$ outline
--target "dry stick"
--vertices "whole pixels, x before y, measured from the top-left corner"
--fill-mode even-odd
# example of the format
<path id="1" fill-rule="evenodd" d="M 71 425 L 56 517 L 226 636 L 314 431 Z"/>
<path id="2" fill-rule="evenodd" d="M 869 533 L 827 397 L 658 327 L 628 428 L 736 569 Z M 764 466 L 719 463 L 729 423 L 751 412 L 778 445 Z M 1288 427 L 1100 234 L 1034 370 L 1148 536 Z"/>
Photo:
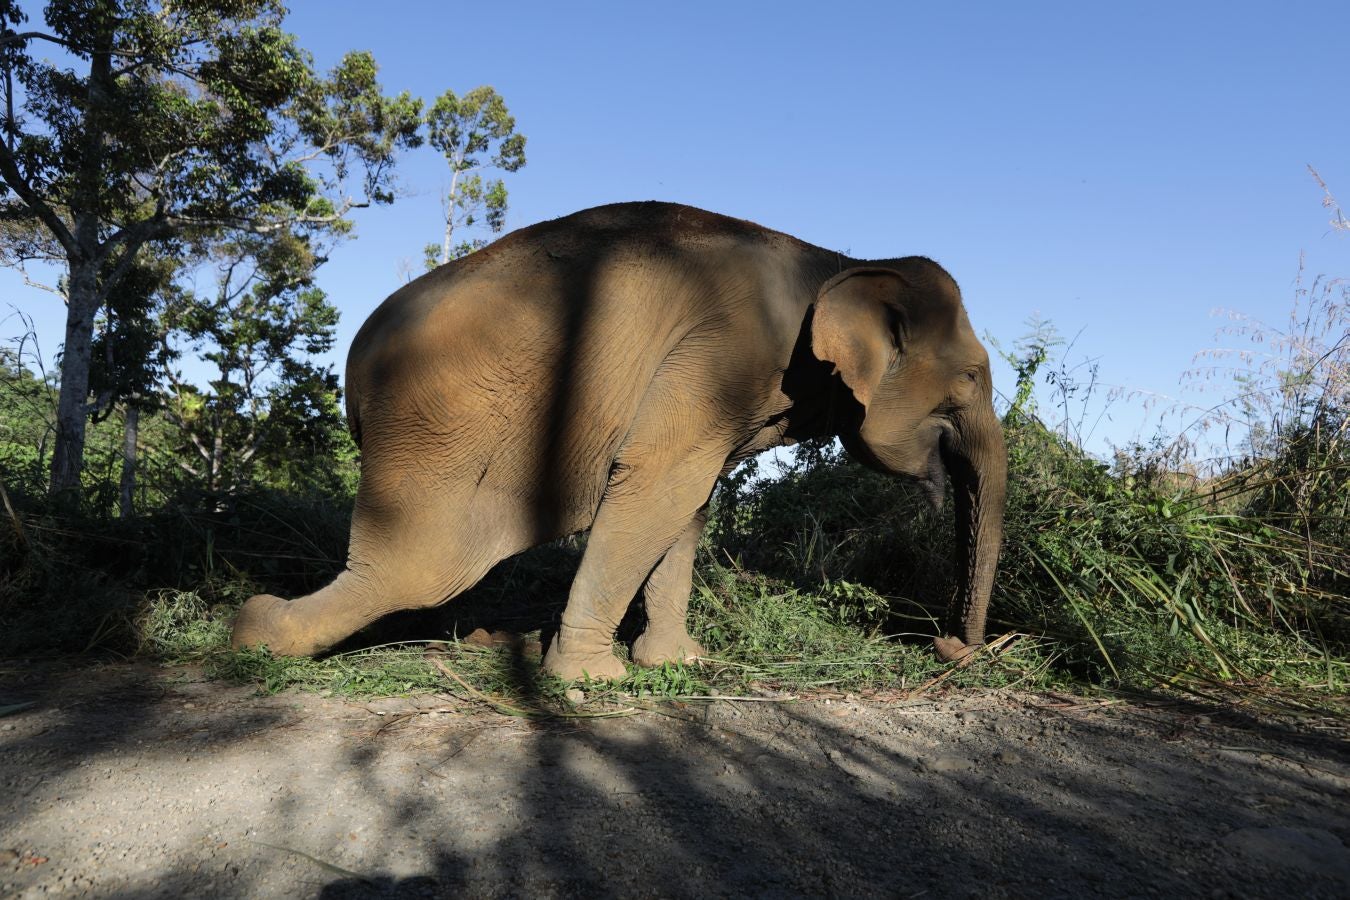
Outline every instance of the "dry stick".
<path id="1" fill-rule="evenodd" d="M 1219 749 L 1232 752 L 1237 752 L 1268 756 L 1284 760 L 1302 767 L 1306 770 L 1326 775 L 1339 780 L 1346 778 L 1343 774 L 1314 764 L 1305 759 L 1285 753 L 1267 748 L 1244 746 L 1232 746 L 1222 745 Z"/>
<path id="2" fill-rule="evenodd" d="M 11 520 L 16 535 L 19 541 L 20 545 L 26 547 L 28 543 L 21 521 L 12 504 L 9 496 L 4 486 L 3 479 L 0 479 L 0 499 L 3 499 L 3 504 Z"/>
<path id="3" fill-rule="evenodd" d="M 311 862 L 331 873 L 357 880 L 365 884 L 370 885 L 374 883 L 372 879 L 359 873 L 346 869 L 318 858 L 302 851 L 292 848 L 259 841 L 250 840 L 249 843 L 298 856 Z"/>
<path id="4" fill-rule="evenodd" d="M 992 655 L 1009 644 L 1018 637 L 1017 632 L 1009 632 L 986 644 L 972 653 L 957 661 L 954 665 L 920 685 L 911 693 L 911 697 L 921 695 L 946 681 L 957 672 L 965 668 L 975 661 L 980 655 Z"/>
<path id="5" fill-rule="evenodd" d="M 590 713 L 561 712 L 533 709 L 524 709 L 507 704 L 484 693 L 473 687 L 437 659 L 430 658 L 432 665 L 467 691 L 472 698 L 487 705 L 498 712 L 507 715 L 529 718 L 602 718 L 634 715 L 642 711 L 634 707 L 629 707 L 619 710 Z"/>

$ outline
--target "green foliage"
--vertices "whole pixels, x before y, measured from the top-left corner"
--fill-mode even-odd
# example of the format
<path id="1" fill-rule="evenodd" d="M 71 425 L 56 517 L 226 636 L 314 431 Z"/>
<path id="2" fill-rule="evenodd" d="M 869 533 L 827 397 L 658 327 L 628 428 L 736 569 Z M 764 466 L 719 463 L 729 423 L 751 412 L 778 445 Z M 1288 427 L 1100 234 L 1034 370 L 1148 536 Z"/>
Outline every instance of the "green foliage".
<path id="1" fill-rule="evenodd" d="M 89 391 L 97 398 L 93 421 L 99 422 L 111 415 L 117 407 L 135 406 L 142 409 L 153 409 L 160 371 L 169 361 L 163 342 L 164 335 L 159 316 L 164 297 L 176 290 L 175 280 L 182 269 L 179 254 L 173 250 L 159 257 L 144 251 L 134 257 L 126 271 L 109 286 L 106 304 L 97 323 L 92 349 Z"/>
<path id="2" fill-rule="evenodd" d="M 922 495 L 907 485 L 849 462 L 836 442 L 803 446 L 775 476 L 737 485 L 728 481 L 719 486 L 713 535 L 721 559 L 733 558 L 743 567 L 808 589 L 829 606 L 841 606 L 877 625 L 907 618 L 928 619 L 923 607 L 937 605 L 949 590 L 948 577 L 952 563 L 952 526 L 931 508 Z M 735 507 L 735 522 L 728 522 L 723 508 Z M 885 598 L 869 590 L 882 585 Z M 851 593 L 857 602 L 839 602 Z"/>
<path id="3" fill-rule="evenodd" d="M 761 575 L 719 566 L 706 566 L 692 602 L 692 631 L 725 670 L 718 679 L 726 686 L 740 688 L 753 683 L 790 691 L 818 689 L 855 690 L 898 683 L 911 688 L 940 668 L 929 649 L 904 645 L 885 635 L 874 620 L 869 623 L 855 610 L 839 606 L 840 594 L 826 597 Z"/>
<path id="4" fill-rule="evenodd" d="M 13 348 L 0 346 L 0 476 L 11 491 L 40 490 L 44 482 L 54 428 L 55 387 L 48 378 L 38 378 L 28 364 L 28 353 L 25 340 Z"/>
<path id="5" fill-rule="evenodd" d="M 105 326 L 120 321 L 120 333 L 104 342 L 114 365 L 101 375 L 102 388 L 132 395 L 144 357 L 127 341 L 154 332 L 141 321 L 149 311 L 126 286 L 150 245 L 171 256 L 176 242 L 208 240 L 222 232 L 267 234 L 311 228 L 346 230 L 345 214 L 359 205 L 392 202 L 391 167 L 397 150 L 420 144 L 421 103 L 407 95 L 383 97 L 369 53 L 350 53 L 325 78 L 314 71 L 311 59 L 281 27 L 285 7 L 273 0 L 215 3 L 136 0 L 57 0 L 43 7 L 47 30 L 34 29 L 0 43 L 0 86 L 9 115 L 0 142 L 0 222 L 5 223 L 3 253 L 15 265 L 36 258 L 64 265 L 68 328 L 62 363 L 51 479 L 56 492 L 78 487 L 84 463 L 85 423 L 96 318 L 107 307 Z M 25 18 L 15 3 L 4 3 L 0 15 L 14 25 Z M 53 63 L 40 48 L 54 45 L 66 55 Z"/>
<path id="6" fill-rule="evenodd" d="M 324 259 L 315 252 L 311 236 L 287 231 L 266 237 L 247 235 L 214 245 L 210 256 L 218 279 L 215 293 L 204 297 L 182 288 L 167 296 L 160 319 L 166 363 L 159 372 L 167 390 L 162 415 L 182 432 L 183 466 L 204 490 L 233 492 L 254 478 L 254 472 L 285 473 L 278 486 L 310 481 L 315 473 L 304 462 L 329 459 L 345 445 L 345 427 L 336 375 L 329 367 L 318 367 L 306 357 L 330 350 L 339 313 L 313 283 L 314 271 Z M 166 349 L 176 334 L 215 368 L 206 391 L 182 379 L 171 364 L 181 351 Z"/>
<path id="7" fill-rule="evenodd" d="M 39 494 L 11 494 L 16 514 L 0 523 L 0 655 L 42 652 L 81 652 L 96 648 L 126 652 L 141 650 L 176 659 L 188 657 L 191 646 L 208 647 L 206 636 L 224 637 L 223 627 L 243 600 L 258 590 L 293 596 L 313 591 L 332 579 L 345 560 L 351 498 L 326 498 L 255 490 L 227 498 L 181 491 L 165 498 L 152 512 L 124 520 L 109 517 L 108 512 L 78 513 Z"/>
<path id="8" fill-rule="evenodd" d="M 631 667 L 626 678 L 619 683 L 618 689 L 631 696 L 671 699 L 707 694 L 710 689 L 697 669 L 686 664 L 668 662 L 652 668 Z"/>
<path id="9" fill-rule="evenodd" d="M 1255 683 L 1342 694 L 1350 676 L 1347 583 L 1350 555 L 1346 532 L 1344 480 L 1327 476 L 1347 469 L 1340 422 L 1325 403 L 1296 421 L 1274 455 L 1245 457 L 1214 477 L 1201 478 L 1170 470 L 1159 456 L 1141 448 L 1108 466 L 1086 454 L 1064 436 L 1072 429 L 1052 430 L 1031 414 L 1031 392 L 1055 338 L 1042 326 L 1009 358 L 1018 374 L 1018 391 L 1005 420 L 1010 469 L 1004 550 L 992 604 L 995 626 L 1042 636 L 1060 677 L 1134 686 Z M 851 621 L 887 632 L 934 633 L 933 621 L 952 592 L 950 524 L 946 515 L 933 514 L 910 487 L 863 469 L 828 446 L 807 448 L 775 478 L 726 482 L 719 491 L 713 534 L 719 556 L 734 556 L 746 569 L 782 579 L 810 598 L 809 609 L 761 628 L 742 623 L 735 631 L 773 636 L 773 644 L 753 646 L 756 652 L 782 652 L 794 625 L 850 611 Z M 1321 354 L 1320 365 L 1335 361 L 1336 355 Z"/>
<path id="10" fill-rule="evenodd" d="M 485 180 L 481 172 L 487 169 L 515 172 L 525 165 L 525 136 L 515 133 L 515 122 L 502 99 L 491 86 L 480 86 L 459 97 L 449 89 L 434 101 L 426 115 L 429 144 L 444 155 L 451 172 L 451 184 L 444 199 L 446 221 L 442 242 L 425 246 L 425 261 L 428 270 L 475 251 L 487 243 L 479 237 L 454 243 L 456 228 L 470 229 L 481 222 L 491 234 L 500 233 L 504 226 L 509 194 L 502 179 Z"/>
<path id="11" fill-rule="evenodd" d="M 212 605 L 196 591 L 166 589 L 154 593 L 150 596 L 136 624 L 136 630 L 141 642 L 141 650 L 169 662 L 198 660 L 211 651 L 218 650 L 228 645 L 233 606 Z"/>
<path id="12" fill-rule="evenodd" d="M 230 653 L 220 652 L 208 658 L 211 674 L 230 680 L 256 684 L 268 694 L 295 688 L 321 691 L 340 696 L 384 696 L 415 693 L 429 693 L 446 690 L 445 678 L 427 662 L 420 649 L 394 648 L 379 648 L 317 660 L 273 657 L 265 651 L 253 650 Z"/>

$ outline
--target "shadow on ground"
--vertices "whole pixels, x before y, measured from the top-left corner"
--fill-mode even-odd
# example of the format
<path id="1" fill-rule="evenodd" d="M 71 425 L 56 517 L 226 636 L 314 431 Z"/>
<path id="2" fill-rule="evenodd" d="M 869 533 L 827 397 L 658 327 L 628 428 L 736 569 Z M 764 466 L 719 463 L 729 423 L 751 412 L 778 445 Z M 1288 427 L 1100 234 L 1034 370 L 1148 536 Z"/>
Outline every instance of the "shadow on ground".
<path id="1" fill-rule="evenodd" d="M 1045 698 L 972 693 L 907 705 L 732 703 L 669 705 L 629 718 L 528 721 L 477 712 L 443 696 L 349 704 L 308 695 L 256 696 L 251 690 L 205 682 L 191 672 L 118 665 L 75 669 L 6 665 L 0 704 L 33 699 L 37 705 L 0 720 L 0 854 L 0 894 L 26 896 L 57 890 L 107 897 L 776 896 L 1344 896 L 1350 888 L 1349 752 L 1342 740 L 1199 707 L 1057 704 Z"/>

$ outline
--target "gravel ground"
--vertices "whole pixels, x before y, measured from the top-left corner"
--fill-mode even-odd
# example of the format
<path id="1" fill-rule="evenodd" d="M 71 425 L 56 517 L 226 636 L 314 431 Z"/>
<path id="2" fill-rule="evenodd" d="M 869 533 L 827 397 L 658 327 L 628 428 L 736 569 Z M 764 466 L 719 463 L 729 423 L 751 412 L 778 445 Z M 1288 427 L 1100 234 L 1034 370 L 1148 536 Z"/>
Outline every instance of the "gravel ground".
<path id="1" fill-rule="evenodd" d="M 0 705 L 35 700 L 34 706 L 0 719 L 0 896 L 189 897 L 869 897 L 1350 897 L 1350 750 L 1333 723 L 1320 731 L 1177 704 L 1086 703 L 1039 695 L 971 693 L 883 704 L 852 700 L 669 705 L 631 718 L 527 721 L 475 710 L 447 696 L 356 703 L 292 693 L 272 697 L 204 680 L 196 672 L 121 665 L 75 668 L 0 664 Z"/>

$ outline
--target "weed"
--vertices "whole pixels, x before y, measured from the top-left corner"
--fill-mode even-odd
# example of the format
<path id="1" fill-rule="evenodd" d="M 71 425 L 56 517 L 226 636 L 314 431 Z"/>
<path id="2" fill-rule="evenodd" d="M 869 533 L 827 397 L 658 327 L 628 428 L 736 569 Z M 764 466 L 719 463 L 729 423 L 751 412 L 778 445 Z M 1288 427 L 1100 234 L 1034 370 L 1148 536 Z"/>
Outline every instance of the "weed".
<path id="1" fill-rule="evenodd" d="M 708 693 L 710 689 L 697 670 L 687 664 L 666 662 L 659 666 L 649 668 L 631 667 L 626 678 L 617 685 L 618 689 L 635 697 L 647 697 L 674 699 Z"/>

